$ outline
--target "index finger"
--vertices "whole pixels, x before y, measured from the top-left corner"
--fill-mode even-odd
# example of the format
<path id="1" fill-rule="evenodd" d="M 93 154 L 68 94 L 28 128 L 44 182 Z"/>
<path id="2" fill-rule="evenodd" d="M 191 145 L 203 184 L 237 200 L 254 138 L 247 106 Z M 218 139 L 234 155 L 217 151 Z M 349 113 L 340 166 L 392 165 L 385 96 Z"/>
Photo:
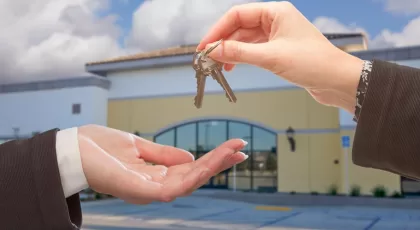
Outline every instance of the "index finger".
<path id="1" fill-rule="evenodd" d="M 139 157 L 143 159 L 147 162 L 168 166 L 170 166 L 187 163 L 194 161 L 194 156 L 190 152 L 177 148 L 170 146 L 158 144 L 142 138 L 135 136 L 135 144 L 137 149 L 139 153 Z"/>
<path id="2" fill-rule="evenodd" d="M 267 12 L 269 3 L 257 2 L 234 6 L 223 16 L 219 20 L 210 30 L 208 34 L 203 37 L 196 50 L 203 50 L 206 45 L 214 42 L 226 38 L 235 31 L 240 28 L 254 28 L 260 26 L 264 13 Z"/>

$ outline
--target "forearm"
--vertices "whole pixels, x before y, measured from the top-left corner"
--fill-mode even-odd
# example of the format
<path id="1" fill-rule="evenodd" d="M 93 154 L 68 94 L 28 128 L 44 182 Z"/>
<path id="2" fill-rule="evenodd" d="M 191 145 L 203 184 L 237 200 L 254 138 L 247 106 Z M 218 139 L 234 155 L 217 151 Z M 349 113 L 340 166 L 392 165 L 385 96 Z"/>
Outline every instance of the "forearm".
<path id="1" fill-rule="evenodd" d="M 75 224 L 80 227 L 81 221 L 81 212 L 79 198 L 77 194 L 66 199 L 63 192 L 57 162 L 57 158 L 55 146 L 56 142 L 56 134 L 58 130 L 51 130 L 28 139 L 11 141 L 4 144 L 0 145 L 0 203 L 2 207 L 0 210 L 0 216 L 2 216 L 2 227 L 5 229 L 68 229 Z"/>
<path id="2" fill-rule="evenodd" d="M 369 66 L 366 67 L 359 83 L 359 93 L 365 89 L 365 94 L 358 98 L 356 105 L 356 115 L 357 125 L 353 145 L 353 160 L 355 164 L 362 166 L 375 168 L 397 173 L 404 176 L 412 178 L 420 179 L 420 107 L 420 70 L 408 67 L 381 61 L 374 60 L 370 73 Z M 368 85 L 367 89 L 364 85 Z"/>

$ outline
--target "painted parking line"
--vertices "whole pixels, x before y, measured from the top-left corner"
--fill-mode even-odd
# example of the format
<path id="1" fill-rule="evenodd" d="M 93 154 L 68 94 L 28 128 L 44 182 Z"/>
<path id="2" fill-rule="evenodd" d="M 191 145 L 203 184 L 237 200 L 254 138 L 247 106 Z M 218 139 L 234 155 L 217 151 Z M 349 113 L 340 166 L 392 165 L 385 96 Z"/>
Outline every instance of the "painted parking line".
<path id="1" fill-rule="evenodd" d="M 256 210 L 271 211 L 290 211 L 293 210 L 289 207 L 283 206 L 256 206 L 255 208 Z"/>
<path id="2" fill-rule="evenodd" d="M 284 216 L 274 220 L 268 221 L 264 223 L 255 229 L 262 229 L 271 225 L 274 225 L 275 224 L 283 221 L 294 217 L 299 215 L 303 213 L 300 212 L 296 212 L 286 216 Z"/>
<path id="3" fill-rule="evenodd" d="M 375 226 L 381 219 L 382 218 L 378 217 L 373 220 L 372 221 L 369 225 L 364 228 L 364 230 L 369 230 Z"/>

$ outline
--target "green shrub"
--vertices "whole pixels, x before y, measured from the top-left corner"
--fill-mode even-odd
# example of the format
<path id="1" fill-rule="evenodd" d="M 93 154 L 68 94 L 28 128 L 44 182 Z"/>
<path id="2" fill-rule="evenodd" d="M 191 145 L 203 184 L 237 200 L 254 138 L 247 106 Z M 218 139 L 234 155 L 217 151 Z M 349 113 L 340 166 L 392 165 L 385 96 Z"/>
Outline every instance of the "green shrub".
<path id="1" fill-rule="evenodd" d="M 314 195 L 318 195 L 320 194 L 316 191 L 313 191 L 309 194 Z"/>
<path id="2" fill-rule="evenodd" d="M 99 193 L 95 193 L 95 198 L 96 200 L 100 200 L 102 197 L 103 196 Z"/>
<path id="3" fill-rule="evenodd" d="M 291 195 L 295 195 L 297 193 L 295 191 L 291 191 L 290 193 Z"/>
<path id="4" fill-rule="evenodd" d="M 396 191 L 394 191 L 394 193 L 390 196 L 393 198 L 403 198 L 404 196 L 400 193 Z"/>
<path id="5" fill-rule="evenodd" d="M 350 189 L 350 196 L 360 196 L 361 192 L 361 187 L 357 185 L 352 185 Z"/>
<path id="6" fill-rule="evenodd" d="M 376 197 L 386 197 L 387 191 L 387 189 L 382 185 L 378 185 L 374 187 L 371 192 L 372 192 L 372 195 Z"/>
<path id="7" fill-rule="evenodd" d="M 338 194 L 338 186 L 334 184 L 332 185 L 328 188 L 328 194 L 334 196 Z"/>

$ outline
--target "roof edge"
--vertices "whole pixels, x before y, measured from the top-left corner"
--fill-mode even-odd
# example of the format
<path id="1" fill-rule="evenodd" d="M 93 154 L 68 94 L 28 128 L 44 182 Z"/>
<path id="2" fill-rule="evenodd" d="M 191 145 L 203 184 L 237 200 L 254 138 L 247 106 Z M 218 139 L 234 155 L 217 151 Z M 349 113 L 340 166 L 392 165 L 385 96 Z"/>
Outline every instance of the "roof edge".
<path id="1" fill-rule="evenodd" d="M 176 65 L 184 65 L 192 63 L 192 55 L 194 54 L 196 46 L 192 45 L 193 46 L 181 46 L 169 48 L 165 50 L 161 50 L 150 52 L 153 56 L 148 57 L 148 53 L 144 54 L 126 56 L 99 62 L 91 62 L 85 64 L 85 69 L 87 72 L 106 77 L 108 72 L 123 71 L 137 69 L 141 69 L 161 67 L 166 67 Z M 339 46 L 354 44 L 365 44 L 366 36 L 361 33 L 353 33 L 349 34 L 324 34 L 334 45 Z M 174 53 L 170 53 L 171 50 Z"/>
<path id="2" fill-rule="evenodd" d="M 0 85 L 0 94 L 23 92 L 35 91 L 50 90 L 68 88 L 77 88 L 82 87 L 95 86 L 104 89 L 109 90 L 111 83 L 108 79 L 100 77 L 94 76 L 88 76 L 84 77 L 80 77 L 62 79 L 50 80 L 36 81 L 32 82 L 14 83 Z"/>

